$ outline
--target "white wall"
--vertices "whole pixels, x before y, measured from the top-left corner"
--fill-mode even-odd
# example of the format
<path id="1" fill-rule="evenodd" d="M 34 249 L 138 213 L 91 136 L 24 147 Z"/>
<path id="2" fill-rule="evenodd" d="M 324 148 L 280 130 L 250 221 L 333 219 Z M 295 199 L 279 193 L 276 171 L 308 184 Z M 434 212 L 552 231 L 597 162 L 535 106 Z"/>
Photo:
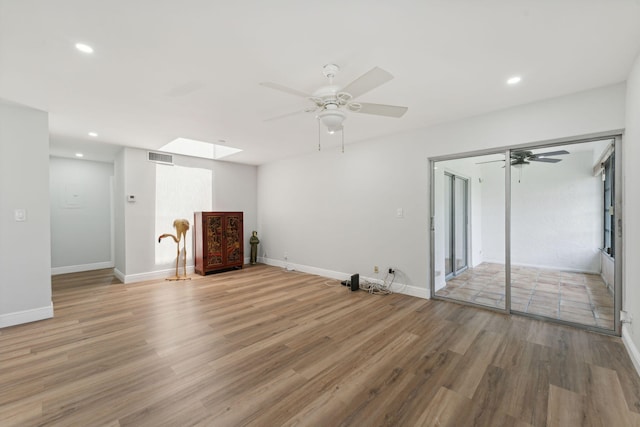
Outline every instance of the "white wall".
<path id="1" fill-rule="evenodd" d="M 623 171 L 624 175 L 622 184 L 624 193 L 623 206 L 624 230 L 623 249 L 624 305 L 623 309 L 630 313 L 633 319 L 631 325 L 625 325 L 623 329 L 623 337 L 635 352 L 636 367 L 640 372 L 640 355 L 637 350 L 640 345 L 640 326 L 636 323 L 640 321 L 640 224 L 638 220 L 640 211 L 640 192 L 637 187 L 640 182 L 640 169 L 638 165 L 640 161 L 640 56 L 638 56 L 630 73 L 627 83 L 626 112 L 626 127 L 622 150 Z"/>
<path id="2" fill-rule="evenodd" d="M 0 101 L 0 237 L 0 327 L 53 317 L 51 298 L 51 281 L 49 187 L 49 164 L 48 115 L 44 112 Z M 14 209 L 25 209 L 26 221 L 17 223 L 14 219 Z"/>
<path id="3" fill-rule="evenodd" d="M 344 155 L 335 149 L 318 152 L 308 156 L 260 166 L 258 176 L 259 231 L 261 240 L 260 257 L 268 263 L 309 270 L 302 266 L 313 267 L 313 271 L 333 277 L 355 273 L 374 278 L 373 267 L 378 265 L 382 274 L 389 267 L 394 267 L 405 284 L 412 285 L 414 280 L 424 281 L 424 267 L 428 262 L 424 246 L 428 234 L 427 211 L 427 165 L 424 158 L 408 155 L 405 144 L 390 144 L 386 141 L 373 141 L 368 144 L 347 145 Z M 397 208 L 403 209 L 403 218 L 397 218 Z"/>
<path id="4" fill-rule="evenodd" d="M 115 267 L 114 271 L 120 280 L 124 282 L 124 274 L 127 270 L 126 265 L 127 254 L 126 249 L 126 245 L 125 210 L 125 177 L 124 173 L 125 157 L 125 148 L 118 153 L 114 161 L 113 208 L 114 240 L 114 263 Z"/>
<path id="5" fill-rule="evenodd" d="M 511 262 L 515 265 L 594 273 L 600 273 L 600 253 L 602 230 L 602 180 L 592 174 L 593 152 L 585 147 L 569 146 L 570 155 L 562 156 L 562 163 L 555 164 L 543 163 L 532 163 L 523 168 L 520 180 L 518 169 L 512 168 L 511 191 Z M 483 218 L 484 235 L 491 237 L 484 242 L 486 261 L 504 263 L 504 215 L 494 210 Z M 483 174 L 483 188 L 488 188 L 483 194 L 483 206 L 490 210 L 496 204 L 504 210 L 504 190 L 497 187 L 504 184 L 504 170 L 496 164 L 487 164 L 482 166 Z"/>
<path id="6" fill-rule="evenodd" d="M 147 151 L 127 147 L 115 161 L 116 180 L 115 200 L 119 200 L 116 211 L 116 248 L 120 251 L 124 245 L 124 260 L 116 256 L 116 274 L 127 283 L 129 282 L 169 276 L 175 271 L 175 257 L 168 259 L 158 254 L 166 250 L 175 253 L 175 244 L 170 240 L 157 243 L 158 235 L 164 233 L 176 233 L 172 226 L 173 219 L 184 216 L 193 226 L 193 211 L 183 211 L 181 206 L 185 200 L 180 194 L 175 193 L 172 197 L 165 191 L 159 191 L 157 185 L 160 175 L 169 168 L 177 168 L 169 172 L 177 179 L 183 179 L 173 172 L 183 170 L 187 176 L 192 177 L 186 170 L 190 169 L 203 172 L 211 177 L 208 191 L 196 194 L 193 203 L 203 207 L 202 201 L 210 201 L 211 205 L 207 210 L 218 211 L 244 211 L 245 255 L 249 254 L 248 240 L 257 223 L 256 188 L 257 167 L 174 155 L 174 167 L 147 161 Z M 193 251 L 191 243 L 192 227 L 187 240 L 188 270 L 193 271 Z M 174 213 L 161 213 L 157 211 L 160 205 L 165 208 L 175 206 Z M 185 192 L 191 189 L 193 183 L 187 179 L 183 184 Z M 135 195 L 135 203 L 122 202 L 129 195 Z M 166 200 L 157 200 L 157 193 L 165 194 Z M 201 178 L 204 174 L 195 174 Z"/>
<path id="7" fill-rule="evenodd" d="M 505 259 L 505 169 L 502 168 L 503 162 L 491 163 L 481 165 L 482 188 L 483 188 L 481 204 L 483 208 L 483 215 L 481 223 L 483 231 L 483 239 L 482 244 L 483 258 L 486 262 L 504 264 Z M 511 168 L 511 174 L 515 170 Z"/>
<path id="8" fill-rule="evenodd" d="M 111 234 L 111 180 L 113 176 L 113 163 L 50 157 L 51 248 L 52 272 L 57 274 L 113 267 Z"/>
<path id="9" fill-rule="evenodd" d="M 335 149 L 260 166 L 258 172 L 259 231 L 261 236 L 261 257 L 273 264 L 285 265 L 284 254 L 288 255 L 288 262 L 301 269 L 316 270 L 337 275 L 358 272 L 364 276 L 373 277 L 372 266 L 394 266 L 404 273 L 399 279 L 427 296 L 429 263 L 429 185 L 428 158 L 496 147 L 502 147 L 624 128 L 625 84 L 619 84 L 488 114 L 420 130 L 347 145 L 344 155 Z M 404 218 L 396 218 L 396 208 L 404 208 Z M 299 143 L 314 145 L 313 137 Z"/>

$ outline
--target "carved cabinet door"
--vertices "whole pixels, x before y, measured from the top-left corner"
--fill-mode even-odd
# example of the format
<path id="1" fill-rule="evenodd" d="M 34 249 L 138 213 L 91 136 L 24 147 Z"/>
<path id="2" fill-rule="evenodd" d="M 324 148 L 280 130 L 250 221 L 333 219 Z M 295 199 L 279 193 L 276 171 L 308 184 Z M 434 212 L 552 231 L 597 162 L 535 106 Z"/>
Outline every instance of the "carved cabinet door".
<path id="1" fill-rule="evenodd" d="M 195 267 L 196 273 L 204 275 L 210 272 L 233 268 L 242 268 L 244 261 L 243 218 L 243 212 L 194 212 L 194 234 Z"/>
<path id="2" fill-rule="evenodd" d="M 243 263 L 243 221 L 241 213 L 230 213 L 225 215 L 226 257 L 226 263 L 235 265 Z"/>
<path id="3" fill-rule="evenodd" d="M 223 232 L 224 214 L 213 214 L 205 216 L 206 246 L 206 258 L 205 268 L 208 269 L 224 266 L 225 262 L 224 260 L 223 241 L 224 236 Z"/>

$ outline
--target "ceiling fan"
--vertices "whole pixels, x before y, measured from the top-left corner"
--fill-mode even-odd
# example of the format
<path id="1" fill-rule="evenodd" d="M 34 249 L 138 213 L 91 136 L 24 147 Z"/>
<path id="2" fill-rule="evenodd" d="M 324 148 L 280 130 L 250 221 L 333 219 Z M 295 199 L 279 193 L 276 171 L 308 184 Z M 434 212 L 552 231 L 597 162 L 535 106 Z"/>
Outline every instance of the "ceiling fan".
<path id="1" fill-rule="evenodd" d="M 517 167 L 522 167 L 529 164 L 532 162 L 557 163 L 563 160 L 549 157 L 552 156 L 571 154 L 565 150 L 561 150 L 534 154 L 532 151 L 524 150 L 522 151 L 511 151 L 511 165 Z M 492 160 L 494 161 L 479 162 L 475 164 L 482 164 L 496 162 L 502 162 L 505 160 Z"/>
<path id="2" fill-rule="evenodd" d="M 562 159 L 550 158 L 552 156 L 571 154 L 565 150 L 561 150 L 534 154 L 532 151 L 526 150 L 517 151 L 513 150 L 510 155 L 511 166 L 515 167 L 518 171 L 518 182 L 521 183 L 522 173 L 522 169 L 525 165 L 529 165 L 532 162 L 555 163 L 562 161 Z M 480 164 L 496 162 L 503 162 L 506 160 L 497 160 L 475 163 Z"/>
<path id="3" fill-rule="evenodd" d="M 260 85 L 308 99 L 313 104 L 302 110 L 270 118 L 266 121 L 275 120 L 301 113 L 316 113 L 319 124 L 322 123 L 330 134 L 343 130 L 343 122 L 347 115 L 344 111 L 397 118 L 402 117 L 409 107 L 359 102 L 353 101 L 358 97 L 380 86 L 394 78 L 390 73 L 378 67 L 373 68 L 344 87 L 333 84 L 333 80 L 340 69 L 336 64 L 328 64 L 323 67 L 323 74 L 329 80 L 329 84 L 321 87 L 311 94 L 294 89 L 273 82 L 261 82 Z M 344 150 L 344 137 L 343 139 L 343 152 Z"/>

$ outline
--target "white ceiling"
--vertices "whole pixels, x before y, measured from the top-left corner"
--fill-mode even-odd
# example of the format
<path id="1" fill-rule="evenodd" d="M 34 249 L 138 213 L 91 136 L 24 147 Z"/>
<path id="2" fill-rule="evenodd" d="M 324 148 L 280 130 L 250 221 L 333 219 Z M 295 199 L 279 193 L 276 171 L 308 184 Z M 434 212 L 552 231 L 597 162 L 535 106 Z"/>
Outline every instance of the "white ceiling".
<path id="1" fill-rule="evenodd" d="M 256 165 L 317 150 L 318 127 L 313 114 L 301 114 L 265 123 L 267 118 L 303 109 L 309 101 L 258 85 L 262 81 L 275 82 L 309 93 L 326 83 L 321 66 L 336 62 L 342 69 L 335 83 L 344 86 L 376 65 L 395 75 L 394 79 L 362 96 L 359 101 L 408 106 L 405 117 L 398 119 L 350 113 L 344 124 L 346 144 L 547 98 L 624 81 L 640 48 L 640 0 L 480 0 L 308 1 L 294 0 L 244 1 L 182 0 L 0 0 L 0 97 L 49 112 L 53 152 L 90 150 L 93 142 L 156 149 L 178 137 L 218 142 L 245 150 L 227 160 Z M 79 41 L 95 47 L 92 55 L 82 54 L 73 47 Z M 513 87 L 504 84 L 511 75 L 522 75 L 522 83 Z M 340 139 L 325 137 L 324 146 L 337 145 Z M 89 130 L 99 133 L 98 139 L 86 136 Z"/>

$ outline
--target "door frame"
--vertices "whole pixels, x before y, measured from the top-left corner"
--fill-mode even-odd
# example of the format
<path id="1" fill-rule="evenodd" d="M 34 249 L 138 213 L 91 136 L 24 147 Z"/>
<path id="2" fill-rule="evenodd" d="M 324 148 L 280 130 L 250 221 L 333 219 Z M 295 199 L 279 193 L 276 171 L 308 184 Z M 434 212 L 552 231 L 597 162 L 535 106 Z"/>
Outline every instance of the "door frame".
<path id="1" fill-rule="evenodd" d="M 469 268 L 470 252 L 469 247 L 470 231 L 469 227 L 470 221 L 470 178 L 449 170 L 445 170 L 443 175 L 452 177 L 450 189 L 450 213 L 449 217 L 450 225 L 449 229 L 450 235 L 449 243 L 451 251 L 450 255 L 454 255 L 451 260 L 452 266 L 452 271 L 449 275 L 445 273 L 445 278 L 455 277 L 465 271 Z M 458 253 L 456 250 L 456 241 L 457 237 L 455 219 L 457 205 L 455 199 L 457 194 L 456 185 L 456 179 L 464 180 L 464 204 L 463 209 L 465 241 L 464 248 L 465 266 L 458 269 L 456 266 L 456 256 Z"/>
<path id="2" fill-rule="evenodd" d="M 493 154 L 504 154 L 506 159 L 510 159 L 511 150 L 521 150 L 527 148 L 550 148 L 556 146 L 584 143 L 607 139 L 614 139 L 615 165 L 615 201 L 614 218 L 616 238 L 615 245 L 614 296 L 614 329 L 609 329 L 524 313 L 517 312 L 521 315 L 554 323 L 562 324 L 606 334 L 620 336 L 622 329 L 621 321 L 623 278 L 622 272 L 623 248 L 623 234 L 624 222 L 622 214 L 623 198 L 622 165 L 622 148 L 623 128 L 610 131 L 555 139 L 514 145 L 440 156 L 428 157 L 429 167 L 430 214 L 429 221 L 429 280 L 430 298 L 437 300 L 455 301 L 456 303 L 478 307 L 507 314 L 511 314 L 511 246 L 510 242 L 511 228 L 511 168 L 505 168 L 505 305 L 505 309 L 484 306 L 470 302 L 453 300 L 453 299 L 436 295 L 435 290 L 435 162 Z"/>

